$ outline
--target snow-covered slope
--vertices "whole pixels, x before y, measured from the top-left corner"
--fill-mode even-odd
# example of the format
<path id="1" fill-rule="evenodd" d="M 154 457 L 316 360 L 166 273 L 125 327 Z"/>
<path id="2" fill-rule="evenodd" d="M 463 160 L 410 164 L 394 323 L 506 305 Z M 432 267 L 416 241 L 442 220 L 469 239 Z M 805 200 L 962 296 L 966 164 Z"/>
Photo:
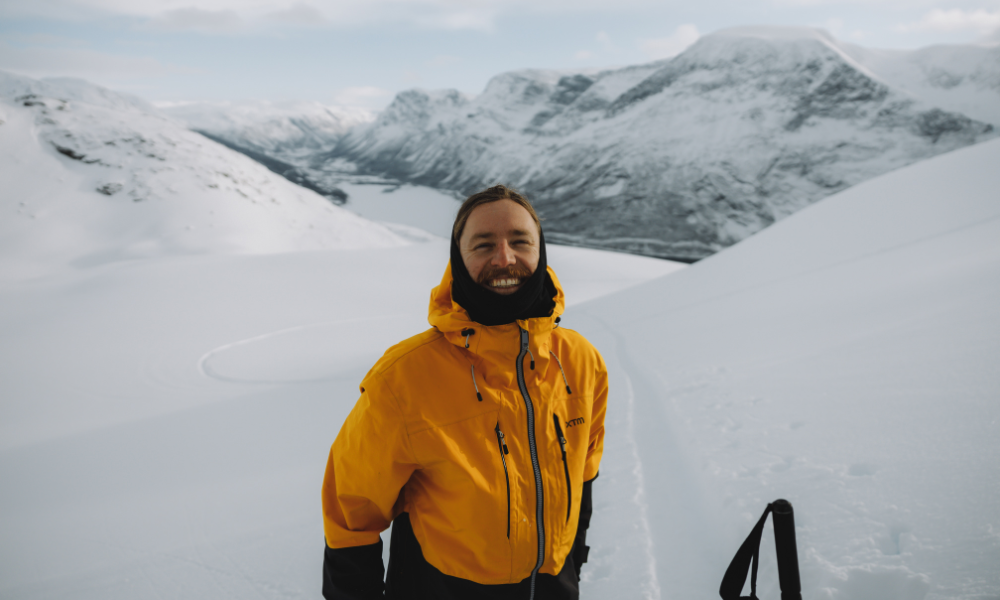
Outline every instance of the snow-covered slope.
<path id="1" fill-rule="evenodd" d="M 1000 126 L 1000 46 L 989 47 L 977 46 L 936 46 L 910 51 L 868 49 L 853 44 L 839 43 L 839 47 L 852 58 L 891 86 L 909 93 L 928 104 L 964 114 L 974 119 Z"/>
<path id="2" fill-rule="evenodd" d="M 426 328 L 428 291 L 439 281 L 448 259 L 448 243 L 440 240 L 405 247 L 238 255 L 200 254 L 111 263 L 15 282 L 0 278 L 0 572 L 0 597 L 30 600 L 60 597 L 99 600 L 130 600 L 153 597 L 211 600 L 252 598 L 309 599 L 319 598 L 323 542 L 318 492 L 330 443 L 358 396 L 358 383 L 387 347 Z M 571 305 L 686 267 L 646 257 L 552 246 L 548 258 L 560 275 Z"/>
<path id="3" fill-rule="evenodd" d="M 528 70 L 501 74 L 490 81 L 483 93 L 471 99 L 455 91 L 409 91 L 401 93 L 373 124 L 350 130 L 329 158 L 353 161 L 362 172 L 390 176 L 404 181 L 468 192 L 499 181 L 512 184 L 526 191 L 537 203 L 555 242 L 618 248 L 651 255 L 697 259 L 724 248 L 826 196 L 893 169 L 997 135 L 993 125 L 946 110 L 895 87 L 852 58 L 831 36 L 817 30 L 757 27 L 728 30 L 704 37 L 675 59 L 596 74 Z M 987 103 L 992 91 L 964 98 Z"/>
<path id="4" fill-rule="evenodd" d="M 0 72 L 0 205 L 6 216 L 0 223 L 0 259 L 4 275 L 25 275 L 61 264 L 87 265 L 115 260 L 170 254 L 216 252 L 255 253 L 332 248 L 388 247 L 405 243 L 385 228 L 331 205 L 329 201 L 274 174 L 252 160 L 188 130 L 141 101 L 77 80 L 34 80 Z"/>
<path id="5" fill-rule="evenodd" d="M 895 171 L 831 197 L 682 272 L 583 305 L 564 320 L 597 343 L 611 366 L 617 401 L 612 439 L 619 440 L 613 456 L 636 456 L 638 464 L 603 467 L 595 489 L 597 557 L 589 576 L 597 597 L 642 597 L 642 590 L 662 590 L 662 597 L 711 598 L 732 555 L 769 501 L 786 497 L 795 507 L 804 598 L 906 600 L 980 599 L 1000 595 L 1000 403 L 1000 373 L 996 366 L 1000 346 L 1000 141 L 990 141 Z M 761 572 L 761 598 L 778 598 L 772 539 L 766 533 Z M 615 539 L 631 525 L 642 531 L 641 539 Z M 636 579 L 633 593 L 619 586 Z"/>
<path id="6" fill-rule="evenodd" d="M 291 181 L 316 192 L 339 204 L 347 201 L 347 195 L 339 184 L 340 177 L 329 178 L 324 157 L 350 128 L 374 120 L 374 112 L 366 109 L 322 105 L 316 102 L 293 102 L 273 103 L 263 102 L 225 103 L 194 102 L 165 104 L 160 107 L 163 112 L 177 119 L 189 128 L 250 157 Z"/>
<path id="7" fill-rule="evenodd" d="M 549 260 L 566 285 L 570 305 L 562 323 L 595 341 L 612 370 L 606 450 L 595 492 L 590 561 L 583 570 L 585 598 L 717 598 L 718 584 L 730 558 L 768 501 L 784 496 L 795 504 L 804 598 L 832 600 L 981 600 L 1000 596 L 999 477 L 996 355 L 1000 352 L 1000 205 L 1000 143 L 993 141 L 907 167 L 827 199 L 703 262 L 616 296 L 576 303 L 641 281 L 654 260 L 620 254 L 553 247 Z M 251 255 L 191 255 L 101 265 L 32 281 L 0 282 L 0 573 L 0 596 L 28 600 L 65 597 L 104 600 L 156 598 L 318 598 L 323 545 L 318 491 L 329 446 L 357 397 L 357 383 L 387 346 L 426 327 L 427 294 L 447 262 L 447 243 L 441 241 L 396 248 Z M 762 550 L 761 598 L 777 598 L 771 549 Z"/>
<path id="8" fill-rule="evenodd" d="M 259 101 L 242 103 L 228 102 L 199 102 L 165 103 L 158 105 L 161 111 L 179 120 L 191 129 L 206 132 L 245 148 L 259 152 L 293 156 L 313 152 L 329 150 L 347 130 L 357 125 L 370 122 L 374 119 L 374 112 L 366 109 L 323 105 L 317 102 L 273 102 Z"/>

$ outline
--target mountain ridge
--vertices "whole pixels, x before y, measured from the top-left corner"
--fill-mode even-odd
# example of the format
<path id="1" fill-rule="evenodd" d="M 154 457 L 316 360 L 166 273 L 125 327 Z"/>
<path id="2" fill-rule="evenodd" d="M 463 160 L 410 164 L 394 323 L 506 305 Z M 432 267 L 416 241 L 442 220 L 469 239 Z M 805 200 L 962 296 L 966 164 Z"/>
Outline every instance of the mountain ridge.
<path id="1" fill-rule="evenodd" d="M 469 99 L 454 92 L 403 91 L 373 123 L 349 131 L 326 158 L 352 161 L 361 172 L 467 193 L 501 181 L 527 192 L 544 218 L 549 239 L 562 243 L 613 248 L 679 260 L 698 260 L 736 242 L 807 205 L 864 179 L 995 135 L 992 125 L 924 104 L 890 87 L 838 48 L 829 35 L 814 31 L 769 28 L 725 31 L 705 37 L 677 57 L 625 73 L 607 71 L 592 75 L 526 70 L 500 74 L 489 82 L 482 95 Z M 598 85 L 605 79 L 621 79 L 617 85 Z"/>
<path id="2" fill-rule="evenodd" d="M 825 32 L 809 28 L 747 27 L 720 31 L 704 37 L 674 58 L 615 69 L 563 71 L 527 69 L 497 74 L 476 97 L 453 90 L 404 90 L 373 121 L 352 127 L 322 152 L 286 157 L 313 180 L 329 186 L 346 177 L 363 175 L 450 190 L 457 198 L 496 183 L 511 184 L 528 194 L 545 220 L 548 239 L 559 243 L 613 249 L 685 261 L 702 259 L 827 196 L 882 173 L 998 135 L 989 98 L 1000 107 L 1000 67 L 989 61 L 1000 49 L 964 48 L 950 52 L 962 59 L 956 62 L 937 49 L 890 54 L 841 43 Z M 923 64 L 935 67 L 934 81 L 952 82 L 938 88 L 923 79 Z M 976 118 L 955 110 L 955 106 L 975 108 Z M 982 58 L 974 68 L 966 66 L 969 55 Z"/>

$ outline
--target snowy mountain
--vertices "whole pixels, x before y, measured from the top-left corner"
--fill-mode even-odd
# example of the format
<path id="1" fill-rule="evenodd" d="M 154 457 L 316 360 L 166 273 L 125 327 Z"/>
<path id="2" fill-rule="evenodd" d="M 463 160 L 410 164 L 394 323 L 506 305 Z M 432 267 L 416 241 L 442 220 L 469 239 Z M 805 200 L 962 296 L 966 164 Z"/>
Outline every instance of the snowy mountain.
<path id="1" fill-rule="evenodd" d="M 760 27 L 726 30 L 705 37 L 674 59 L 595 74 L 529 70 L 501 74 L 491 80 L 482 94 L 472 99 L 458 92 L 410 90 L 399 94 L 372 124 L 352 129 L 326 158 L 354 163 L 361 172 L 466 193 L 499 181 L 515 185 L 535 199 L 551 240 L 693 261 L 720 250 L 826 196 L 893 169 L 995 136 L 994 125 L 924 100 L 958 94 L 951 106 L 981 105 L 1000 100 L 993 50 L 981 52 L 979 67 L 937 58 L 950 50 L 930 48 L 919 55 L 894 54 L 892 60 L 853 47 L 860 63 L 829 35 L 816 30 Z M 917 77 L 899 65 L 935 65 L 945 73 L 953 62 L 976 76 L 953 75 L 968 84 L 949 88 L 909 85 Z M 975 111 L 982 118 L 993 115 L 993 106 Z M 886 79 L 872 71 L 880 67 L 891 73 Z"/>
<path id="2" fill-rule="evenodd" d="M 190 131 L 141 100 L 74 79 L 35 80 L 0 72 L 0 186 L 4 190 L 0 204 L 9 217 L 0 222 L 0 251 L 6 272 L 29 272 L 57 264 L 91 264 L 123 259 L 182 253 L 263 253 L 310 249 L 396 246 L 405 242 L 385 228 L 339 208 L 318 195 L 269 172 L 258 163 Z"/>
<path id="3" fill-rule="evenodd" d="M 317 102 L 275 102 L 260 101 L 243 103 L 225 102 L 198 102 L 164 103 L 156 105 L 161 111 L 185 123 L 189 128 L 218 136 L 247 149 L 275 155 L 294 155 L 327 150 L 333 147 L 342 135 L 351 128 L 374 120 L 374 112 L 366 109 L 323 105 Z"/>
<path id="4" fill-rule="evenodd" d="M 837 45 L 849 56 L 889 85 L 906 92 L 926 103 L 998 126 L 1000 122 L 1000 46 L 936 46 L 911 51 L 869 49 L 842 42 Z"/>
<path id="5" fill-rule="evenodd" d="M 314 102 L 271 102 L 262 101 L 244 103 L 222 102 L 214 103 L 204 102 L 165 103 L 157 106 L 165 113 L 179 120 L 189 128 L 250 157 L 297 184 L 309 188 L 337 203 L 343 203 L 348 196 L 337 186 L 316 175 L 315 169 L 309 169 L 311 157 L 330 151 L 350 128 L 373 121 L 375 116 L 373 111 L 359 108 L 330 106 Z"/>

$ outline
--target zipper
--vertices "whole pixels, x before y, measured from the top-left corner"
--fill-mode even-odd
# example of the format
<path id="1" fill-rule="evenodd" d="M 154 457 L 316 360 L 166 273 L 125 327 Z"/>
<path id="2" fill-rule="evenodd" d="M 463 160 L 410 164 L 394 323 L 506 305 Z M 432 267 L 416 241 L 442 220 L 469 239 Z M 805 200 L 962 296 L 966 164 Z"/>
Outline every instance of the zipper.
<path id="1" fill-rule="evenodd" d="M 566 518 L 567 524 L 569 519 L 572 505 L 572 490 L 570 476 L 568 468 L 566 446 L 567 442 L 565 438 L 557 415 L 553 414 L 554 421 L 557 434 L 561 449 L 563 463 L 566 480 L 567 496 L 568 500 Z"/>
<path id="2" fill-rule="evenodd" d="M 507 489 L 507 537 L 510 538 L 510 486 L 508 469 L 505 457 L 509 452 L 508 446 L 506 444 L 504 435 L 497 422 L 495 429 L 500 454 L 504 469 Z"/>
<path id="3" fill-rule="evenodd" d="M 545 538 L 544 519 L 544 503 L 541 470 L 539 465 L 535 433 L 535 417 L 533 404 L 527 390 L 524 376 L 523 363 L 524 358 L 528 351 L 529 339 L 528 331 L 519 327 L 520 333 L 520 350 L 515 365 L 519 388 L 526 406 L 528 438 L 531 461 L 534 473 L 536 494 L 536 520 L 538 533 L 537 537 L 538 543 L 536 564 L 531 575 L 529 600 L 534 600 L 536 576 L 544 561 Z"/>

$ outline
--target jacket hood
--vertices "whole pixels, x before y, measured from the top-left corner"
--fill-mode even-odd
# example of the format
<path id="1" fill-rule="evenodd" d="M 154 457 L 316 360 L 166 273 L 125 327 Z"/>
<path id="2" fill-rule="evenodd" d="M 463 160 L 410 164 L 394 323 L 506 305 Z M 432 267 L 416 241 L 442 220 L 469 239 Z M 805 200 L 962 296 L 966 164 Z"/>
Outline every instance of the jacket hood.
<path id="1" fill-rule="evenodd" d="M 484 326 L 471 320 L 467 311 L 452 299 L 452 275 L 451 266 L 449 261 L 440 284 L 431 291 L 428 320 L 431 325 L 443 333 L 457 332 L 470 327 L 480 328 Z M 527 321 L 552 324 L 564 311 L 564 293 L 557 277 L 551 266 L 547 266 L 547 271 L 557 292 L 554 298 L 555 304 L 552 314 L 546 317 L 533 318 Z"/>

